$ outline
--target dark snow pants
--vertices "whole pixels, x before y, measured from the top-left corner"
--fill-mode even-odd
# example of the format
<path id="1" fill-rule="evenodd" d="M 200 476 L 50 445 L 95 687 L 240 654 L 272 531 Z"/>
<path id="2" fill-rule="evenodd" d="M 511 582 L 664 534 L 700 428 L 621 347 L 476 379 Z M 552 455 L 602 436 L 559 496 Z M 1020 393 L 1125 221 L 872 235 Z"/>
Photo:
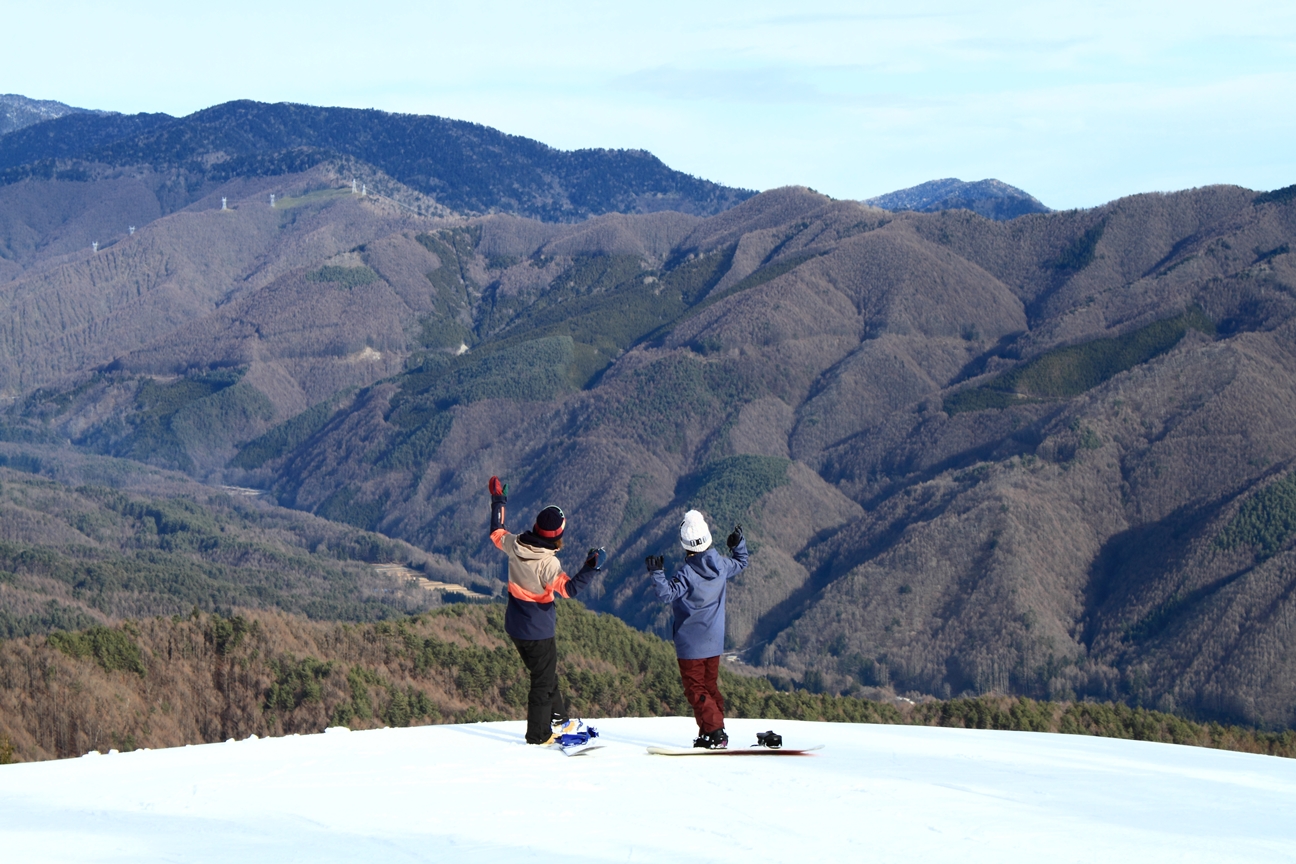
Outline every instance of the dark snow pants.
<path id="1" fill-rule="evenodd" d="M 720 656 L 698 659 L 678 659 L 685 695 L 694 712 L 700 733 L 705 734 L 724 728 L 724 700 L 718 689 L 718 673 Z"/>
<path id="2" fill-rule="evenodd" d="M 567 707 L 558 685 L 556 641 L 552 638 L 538 640 L 521 640 L 514 637 L 513 641 L 530 675 L 526 740 L 527 744 L 543 744 L 552 736 L 552 725 L 554 720 L 567 720 Z"/>

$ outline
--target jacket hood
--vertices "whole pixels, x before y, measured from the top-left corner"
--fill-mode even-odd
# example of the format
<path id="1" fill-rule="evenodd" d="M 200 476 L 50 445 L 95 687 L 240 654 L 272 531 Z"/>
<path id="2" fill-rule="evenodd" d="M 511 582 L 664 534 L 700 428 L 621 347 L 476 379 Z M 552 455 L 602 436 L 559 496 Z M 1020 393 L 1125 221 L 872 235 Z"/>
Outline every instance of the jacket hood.
<path id="1" fill-rule="evenodd" d="M 685 564 L 692 569 L 701 577 L 708 580 L 720 577 L 719 560 L 720 556 L 716 549 L 712 548 L 705 551 L 686 558 Z"/>
<path id="2" fill-rule="evenodd" d="M 535 547 L 531 546 L 520 541 L 516 542 L 516 553 L 518 558 L 526 560 L 537 560 L 545 557 L 554 556 L 557 550 Z"/>

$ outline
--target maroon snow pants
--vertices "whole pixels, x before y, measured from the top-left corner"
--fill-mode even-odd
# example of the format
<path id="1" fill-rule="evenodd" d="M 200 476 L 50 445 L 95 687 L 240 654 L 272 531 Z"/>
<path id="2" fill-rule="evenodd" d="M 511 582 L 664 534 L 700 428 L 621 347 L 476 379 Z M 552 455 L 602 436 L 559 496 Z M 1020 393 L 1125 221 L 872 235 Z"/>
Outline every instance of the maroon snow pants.
<path id="1" fill-rule="evenodd" d="M 724 700 L 718 689 L 718 673 L 720 656 L 698 659 L 678 659 L 685 695 L 694 713 L 700 732 L 704 734 L 724 728 Z"/>

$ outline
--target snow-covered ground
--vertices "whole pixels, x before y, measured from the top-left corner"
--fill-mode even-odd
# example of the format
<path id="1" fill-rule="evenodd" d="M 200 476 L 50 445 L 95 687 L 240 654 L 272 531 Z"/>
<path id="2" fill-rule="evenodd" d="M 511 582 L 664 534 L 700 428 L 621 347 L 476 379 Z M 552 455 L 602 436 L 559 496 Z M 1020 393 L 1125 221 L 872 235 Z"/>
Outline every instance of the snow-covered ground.
<path id="1" fill-rule="evenodd" d="M 690 718 L 593 720 L 609 746 L 578 758 L 521 744 L 521 722 L 347 732 L 238 742 L 0 767 L 0 846 L 5 861 L 368 862 L 662 861 L 677 862 L 1024 861 L 1036 862 L 1296 861 L 1296 760 L 1089 737 L 890 726 L 731 720 L 732 744 L 746 744 L 767 727 L 783 733 L 787 745 L 826 744 L 816 756 L 680 758 L 646 755 L 646 744 L 687 744 L 695 732 Z"/>

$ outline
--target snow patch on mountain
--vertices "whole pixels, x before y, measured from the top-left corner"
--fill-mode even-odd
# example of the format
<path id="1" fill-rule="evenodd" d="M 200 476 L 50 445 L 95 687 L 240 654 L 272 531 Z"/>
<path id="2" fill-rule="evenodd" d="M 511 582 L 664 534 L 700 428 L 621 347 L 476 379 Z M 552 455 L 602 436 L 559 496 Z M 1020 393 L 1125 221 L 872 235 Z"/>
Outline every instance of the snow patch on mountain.
<path id="1" fill-rule="evenodd" d="M 0 94 L 0 136 L 44 121 L 51 120 L 74 113 L 86 113 L 87 109 L 76 108 L 62 103 L 50 100 L 35 100 L 16 94 Z M 93 111 L 88 113 L 102 114 L 107 112 Z"/>

